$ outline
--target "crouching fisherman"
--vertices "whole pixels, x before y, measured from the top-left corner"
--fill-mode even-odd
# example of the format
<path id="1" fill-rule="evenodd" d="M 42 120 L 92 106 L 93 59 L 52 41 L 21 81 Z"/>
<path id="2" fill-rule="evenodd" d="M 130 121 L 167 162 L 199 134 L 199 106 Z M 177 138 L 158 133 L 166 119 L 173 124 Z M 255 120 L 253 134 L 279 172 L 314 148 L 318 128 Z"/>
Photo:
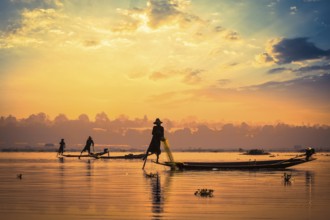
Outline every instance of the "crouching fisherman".
<path id="1" fill-rule="evenodd" d="M 86 142 L 86 144 L 82 151 L 81 152 L 80 157 L 79 155 L 79 160 L 83 152 L 87 151 L 90 156 L 91 154 L 91 153 L 90 149 L 92 145 L 94 148 L 94 142 L 91 136 L 89 136 Z"/>
<path id="2" fill-rule="evenodd" d="M 313 154 L 315 154 L 315 149 L 310 147 L 309 147 L 305 149 L 306 160 L 308 161 Z"/>

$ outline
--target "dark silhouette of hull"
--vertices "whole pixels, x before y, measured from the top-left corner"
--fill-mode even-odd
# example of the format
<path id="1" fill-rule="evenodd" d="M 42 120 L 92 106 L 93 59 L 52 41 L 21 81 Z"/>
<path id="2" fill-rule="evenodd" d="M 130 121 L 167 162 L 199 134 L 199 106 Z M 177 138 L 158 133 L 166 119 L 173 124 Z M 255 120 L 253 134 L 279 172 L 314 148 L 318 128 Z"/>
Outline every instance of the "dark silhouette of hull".
<path id="1" fill-rule="evenodd" d="M 158 164 L 170 167 L 175 170 L 175 169 L 182 170 L 247 170 L 270 169 L 283 169 L 301 164 L 315 160 L 315 158 L 308 159 L 310 160 L 293 158 L 288 160 L 278 160 L 258 161 L 236 162 L 170 162 L 158 163 Z"/>

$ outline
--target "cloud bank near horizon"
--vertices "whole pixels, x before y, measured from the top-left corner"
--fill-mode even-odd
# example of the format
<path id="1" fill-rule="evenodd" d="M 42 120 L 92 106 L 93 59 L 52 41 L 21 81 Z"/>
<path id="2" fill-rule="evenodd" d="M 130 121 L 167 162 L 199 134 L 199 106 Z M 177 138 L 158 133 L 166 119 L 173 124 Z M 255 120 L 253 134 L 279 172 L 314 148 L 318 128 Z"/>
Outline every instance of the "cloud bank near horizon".
<path id="1" fill-rule="evenodd" d="M 26 118 L 18 120 L 14 116 L 0 117 L 0 149 L 50 150 L 55 149 L 60 139 L 64 138 L 67 144 L 67 150 L 78 150 L 84 146 L 85 138 L 92 136 L 95 142 L 95 147 L 97 151 L 102 151 L 104 147 L 110 147 L 110 151 L 117 150 L 145 150 L 150 141 L 153 121 L 146 117 L 140 118 L 130 119 L 124 116 L 110 120 L 108 116 L 104 112 L 96 115 L 95 120 L 91 121 L 87 115 L 81 114 L 77 119 L 71 120 L 67 118 L 64 114 L 60 114 L 52 120 L 44 113 L 34 114 Z M 170 141 L 172 149 L 177 150 L 187 149 L 214 150 L 231 150 L 259 148 L 278 150 L 288 149 L 293 150 L 303 149 L 305 147 L 314 147 L 320 149 L 329 149 L 330 133 L 330 126 L 312 125 L 288 125 L 283 123 L 258 125 L 253 125 L 246 123 L 235 124 L 229 123 L 213 123 L 190 121 L 173 121 L 166 119 L 162 119 L 165 130 L 165 137 Z M 53 148 L 47 147 L 52 144 Z"/>

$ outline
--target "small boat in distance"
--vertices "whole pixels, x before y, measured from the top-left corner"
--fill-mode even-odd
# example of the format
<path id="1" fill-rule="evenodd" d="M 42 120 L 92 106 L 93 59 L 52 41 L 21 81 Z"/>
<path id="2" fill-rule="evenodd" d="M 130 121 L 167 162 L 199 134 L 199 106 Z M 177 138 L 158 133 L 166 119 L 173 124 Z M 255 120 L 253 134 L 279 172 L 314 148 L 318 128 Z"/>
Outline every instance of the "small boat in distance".
<path id="1" fill-rule="evenodd" d="M 242 154 L 246 155 L 268 155 L 271 153 L 266 152 L 262 149 L 250 149 L 252 150 L 249 150 L 245 153 Z"/>
<path id="2" fill-rule="evenodd" d="M 143 153 L 139 154 L 130 154 L 115 156 L 109 156 L 111 155 L 106 156 L 95 154 L 83 155 L 65 154 L 61 155 L 64 157 L 77 157 L 75 158 L 84 157 L 92 158 L 103 159 L 141 159 L 146 155 Z"/>

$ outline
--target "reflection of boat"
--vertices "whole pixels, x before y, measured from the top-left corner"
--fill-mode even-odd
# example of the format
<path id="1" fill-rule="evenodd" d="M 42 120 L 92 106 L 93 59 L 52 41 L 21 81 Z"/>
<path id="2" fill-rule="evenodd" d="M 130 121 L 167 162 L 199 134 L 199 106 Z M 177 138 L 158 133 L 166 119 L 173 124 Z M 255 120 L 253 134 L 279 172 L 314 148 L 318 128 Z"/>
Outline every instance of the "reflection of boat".
<path id="1" fill-rule="evenodd" d="M 315 160 L 315 158 L 310 158 L 307 160 L 304 158 L 293 158 L 286 160 L 277 160 L 257 161 L 235 162 L 170 162 L 158 163 L 158 164 L 171 167 L 172 169 L 185 170 L 231 170 L 235 169 L 242 170 L 246 170 L 269 169 L 282 169 L 300 164 Z"/>
<path id="2" fill-rule="evenodd" d="M 252 150 L 249 150 L 245 153 L 242 154 L 246 155 L 268 155 L 271 153 L 266 152 L 262 149 L 250 149 Z"/>
<path id="3" fill-rule="evenodd" d="M 61 156 L 65 157 L 78 157 L 76 158 L 82 157 L 86 157 L 90 158 L 91 157 L 103 159 L 141 159 L 146 155 L 143 153 L 141 154 L 130 154 L 115 156 L 105 156 L 96 154 L 84 155 L 79 156 L 81 155 L 65 154 Z"/>

